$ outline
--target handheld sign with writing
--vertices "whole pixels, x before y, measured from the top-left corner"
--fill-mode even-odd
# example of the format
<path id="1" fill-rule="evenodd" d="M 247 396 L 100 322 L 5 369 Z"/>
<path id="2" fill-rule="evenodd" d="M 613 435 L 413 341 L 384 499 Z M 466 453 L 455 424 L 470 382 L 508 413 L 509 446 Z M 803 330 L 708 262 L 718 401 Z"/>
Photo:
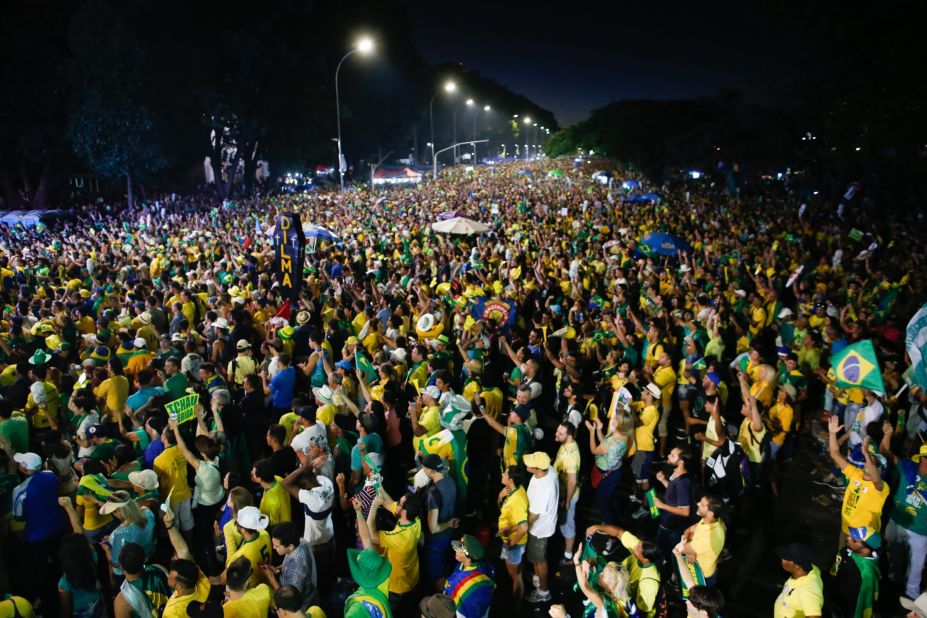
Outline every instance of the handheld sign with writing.
<path id="1" fill-rule="evenodd" d="M 191 394 L 171 402 L 165 405 L 167 411 L 170 419 L 174 421 L 179 425 L 192 420 L 195 416 L 195 409 L 199 399 L 199 395 L 195 394 Z"/>
<path id="2" fill-rule="evenodd" d="M 280 213 L 277 218 L 274 233 L 274 245 L 273 278 L 280 284 L 282 297 L 290 299 L 295 304 L 298 300 L 303 281 L 302 272 L 305 260 L 306 241 L 299 216 L 293 213 Z"/>

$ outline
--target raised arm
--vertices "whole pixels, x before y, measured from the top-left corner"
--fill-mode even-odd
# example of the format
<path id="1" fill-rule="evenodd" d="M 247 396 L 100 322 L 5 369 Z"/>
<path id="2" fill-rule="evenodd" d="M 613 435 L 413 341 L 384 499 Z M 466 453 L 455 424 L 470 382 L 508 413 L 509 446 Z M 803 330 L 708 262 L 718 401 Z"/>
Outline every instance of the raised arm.
<path id="1" fill-rule="evenodd" d="M 178 558 L 192 561 L 193 557 L 185 540 L 179 528 L 176 524 L 175 516 L 171 510 L 169 510 L 163 514 L 163 520 L 169 536 L 172 545 Z"/>
<path id="2" fill-rule="evenodd" d="M 829 455 L 840 471 L 844 470 L 849 464 L 848 460 L 841 455 L 838 444 L 837 435 L 839 431 L 844 428 L 839 423 L 839 418 L 835 415 L 831 415 L 828 422 L 828 431 L 829 435 L 828 442 L 828 449 Z"/>
<path id="3" fill-rule="evenodd" d="M 883 437 L 879 449 L 880 453 L 890 461 L 893 465 L 898 463 L 899 458 L 891 450 L 891 440 L 894 430 L 893 426 L 887 421 L 883 421 Z"/>

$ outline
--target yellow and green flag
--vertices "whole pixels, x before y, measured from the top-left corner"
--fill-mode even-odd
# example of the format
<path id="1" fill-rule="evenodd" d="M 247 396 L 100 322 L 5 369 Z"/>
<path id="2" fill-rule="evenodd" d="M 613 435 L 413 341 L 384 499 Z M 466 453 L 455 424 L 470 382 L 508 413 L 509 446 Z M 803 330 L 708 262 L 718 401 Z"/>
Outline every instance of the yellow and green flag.
<path id="1" fill-rule="evenodd" d="M 835 372 L 837 388 L 864 388 L 883 393 L 885 389 L 877 357 L 871 340 L 864 340 L 848 346 L 830 357 L 830 364 Z"/>
<path id="2" fill-rule="evenodd" d="M 192 420 L 195 416 L 195 408 L 199 399 L 199 394 L 190 394 L 166 404 L 165 407 L 171 419 L 175 421 L 178 425 Z"/>
<path id="3" fill-rule="evenodd" d="M 355 350 L 355 362 L 357 367 L 362 371 L 368 382 L 371 382 L 378 379 L 378 374 L 371 362 L 365 355 L 358 350 Z"/>

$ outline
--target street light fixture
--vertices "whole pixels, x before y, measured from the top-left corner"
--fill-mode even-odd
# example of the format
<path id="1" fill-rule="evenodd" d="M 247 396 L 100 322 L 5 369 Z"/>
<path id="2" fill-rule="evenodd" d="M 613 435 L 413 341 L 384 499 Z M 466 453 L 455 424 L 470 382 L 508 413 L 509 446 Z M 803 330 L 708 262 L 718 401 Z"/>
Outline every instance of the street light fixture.
<path id="1" fill-rule="evenodd" d="M 343 191 L 344 186 L 343 179 L 346 166 L 343 155 L 341 133 L 340 114 L 339 77 L 341 65 L 352 55 L 356 53 L 363 55 L 369 55 L 374 50 L 374 42 L 372 38 L 365 36 L 357 41 L 354 48 L 348 51 L 339 62 L 336 68 L 335 75 L 335 85 L 336 107 L 338 160 L 340 190 Z"/>
<path id="2" fill-rule="evenodd" d="M 456 108 L 453 113 L 453 120 L 452 124 L 453 130 L 453 143 L 457 144 L 456 125 L 456 121 L 457 113 L 462 107 L 467 106 L 473 106 L 475 101 L 471 98 L 467 98 L 465 102 Z M 456 146 L 453 150 L 454 165 L 456 165 L 458 157 L 457 149 Z"/>
<path id="3" fill-rule="evenodd" d="M 433 104 L 436 97 L 442 92 L 449 94 L 455 92 L 457 88 L 456 83 L 451 80 L 447 80 L 444 84 L 441 90 L 434 94 L 429 103 L 429 111 L 431 138 L 431 150 L 434 155 L 435 149 L 434 127 L 433 116 Z"/>
<path id="4" fill-rule="evenodd" d="M 532 122 L 530 116 L 525 116 L 523 120 L 525 127 L 525 136 L 526 140 L 525 147 L 525 162 L 529 161 L 529 138 L 528 134 L 529 128 Z"/>

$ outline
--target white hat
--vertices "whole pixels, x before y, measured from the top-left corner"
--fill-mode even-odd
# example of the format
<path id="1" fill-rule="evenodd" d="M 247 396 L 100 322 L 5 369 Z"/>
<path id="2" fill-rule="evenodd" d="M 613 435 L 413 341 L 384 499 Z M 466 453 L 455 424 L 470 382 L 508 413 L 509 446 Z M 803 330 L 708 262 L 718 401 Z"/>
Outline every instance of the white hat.
<path id="1" fill-rule="evenodd" d="M 146 325 L 151 323 L 151 313 L 147 311 L 141 313 L 138 317 L 140 322 L 141 322 Z"/>
<path id="2" fill-rule="evenodd" d="M 251 349 L 251 344 L 246 340 L 244 339 L 240 339 L 236 344 L 236 349 L 240 351 L 241 350 Z"/>
<path id="3" fill-rule="evenodd" d="M 398 349 L 393 350 L 390 355 L 392 359 L 400 363 L 405 363 L 407 358 L 407 353 L 405 349 L 401 348 L 396 348 Z"/>
<path id="4" fill-rule="evenodd" d="M 433 385 L 429 385 L 421 392 L 426 395 L 427 395 L 437 401 L 441 398 L 441 393 L 437 386 Z"/>
<path id="5" fill-rule="evenodd" d="M 747 292 L 745 290 L 741 289 L 736 289 L 734 292 L 735 295 L 741 298 L 745 298 L 747 296 Z"/>
<path id="6" fill-rule="evenodd" d="M 682 264 L 679 269 L 680 274 L 681 273 L 686 273 L 691 272 L 691 267 L 687 264 Z"/>
<path id="7" fill-rule="evenodd" d="M 648 383 L 645 388 L 653 397 L 659 399 L 661 396 L 661 390 L 656 384 L 652 383 Z"/>
<path id="8" fill-rule="evenodd" d="M 136 349 L 142 349 L 147 348 L 147 342 L 143 337 L 138 337 L 134 339 L 133 344 Z"/>
<path id="9" fill-rule="evenodd" d="M 430 313 L 426 313 L 421 316 L 417 321 L 416 326 L 416 331 L 426 332 L 431 331 L 435 323 L 435 319 L 434 315 Z"/>
<path id="10" fill-rule="evenodd" d="M 34 403 L 38 405 L 46 404 L 46 393 L 44 385 L 42 382 L 34 382 L 30 387 L 30 392 L 32 396 Z"/>
<path id="11" fill-rule="evenodd" d="M 246 506 L 239 510 L 236 519 L 237 524 L 243 528 L 254 531 L 267 529 L 269 523 L 269 519 L 267 515 L 262 514 L 258 508 L 253 506 Z"/>
<path id="12" fill-rule="evenodd" d="M 211 325 L 216 328 L 228 330 L 230 328 L 228 322 L 225 318 L 219 317 L 214 321 Z"/>
<path id="13" fill-rule="evenodd" d="M 786 319 L 794 315 L 793 311 L 787 307 L 785 307 L 780 310 L 778 317 L 780 319 Z"/>
<path id="14" fill-rule="evenodd" d="M 327 384 L 320 387 L 313 387 L 312 390 L 314 396 L 325 404 L 332 404 L 333 391 Z"/>
<path id="15" fill-rule="evenodd" d="M 42 459 L 38 454 L 30 452 L 18 453 L 14 455 L 14 462 L 23 466 L 26 470 L 33 471 L 41 470 L 42 464 Z"/>
<path id="16" fill-rule="evenodd" d="M 146 469 L 147 470 L 135 471 L 128 474 L 128 480 L 130 483 L 147 491 L 152 491 L 159 488 L 159 482 L 157 474 L 154 470 Z"/>
<path id="17" fill-rule="evenodd" d="M 175 332 L 175 333 L 171 335 L 171 342 L 176 342 L 183 341 L 183 337 L 181 333 L 177 332 Z"/>

